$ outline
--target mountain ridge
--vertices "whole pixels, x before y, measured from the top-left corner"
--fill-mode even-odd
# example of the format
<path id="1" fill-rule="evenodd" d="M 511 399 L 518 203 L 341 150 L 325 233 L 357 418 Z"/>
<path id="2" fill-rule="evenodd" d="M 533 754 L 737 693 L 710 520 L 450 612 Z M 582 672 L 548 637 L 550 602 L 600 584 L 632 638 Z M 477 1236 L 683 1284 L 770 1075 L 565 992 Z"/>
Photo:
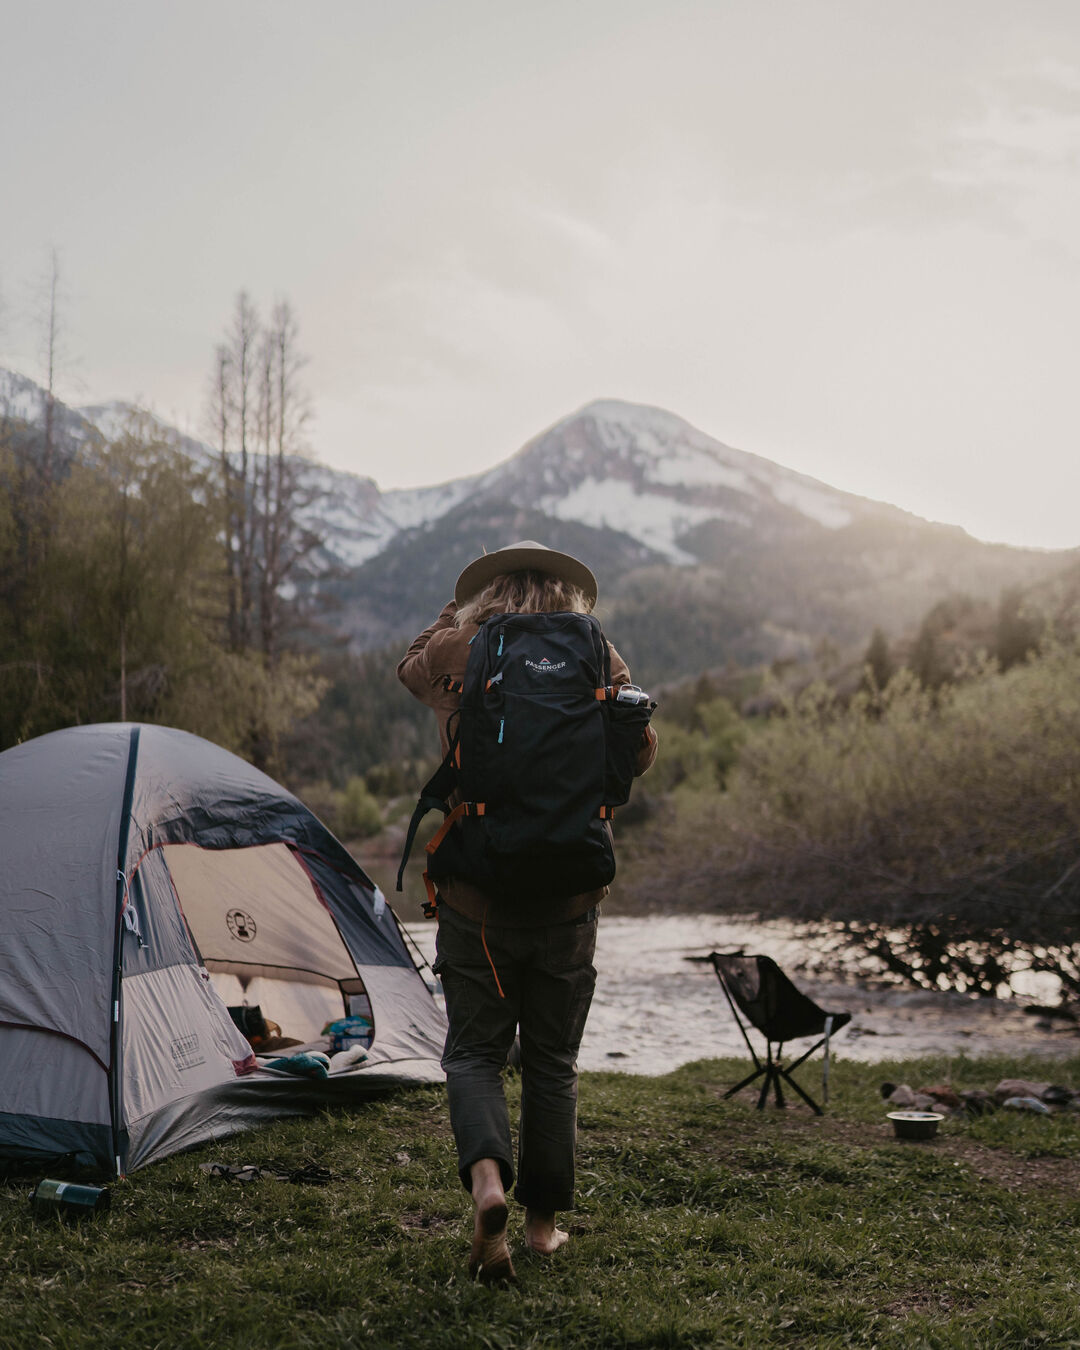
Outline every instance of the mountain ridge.
<path id="1" fill-rule="evenodd" d="M 359 651 L 397 642 L 431 621 L 457 573 L 472 557 L 527 536 L 587 557 L 602 583 L 602 617 L 620 633 L 620 646 L 651 679 L 734 660 L 741 663 L 805 654 L 823 637 L 845 644 L 864 640 L 875 625 L 896 633 L 944 596 L 961 588 L 983 599 L 1042 577 L 1072 554 L 981 543 L 957 526 L 928 522 L 901 508 L 846 492 L 710 437 L 667 409 L 600 398 L 561 418 L 486 471 L 426 487 L 381 490 L 374 479 L 304 458 L 302 523 L 321 539 L 306 576 L 298 581 L 297 598 Z M 133 411 L 130 405 L 111 403 L 64 410 L 64 425 L 74 446 L 116 435 Z M 29 423 L 44 393 L 24 377 L 0 371 L 0 416 Z M 208 464 L 218 458 L 213 448 L 154 418 L 163 436 Z"/>
<path id="2" fill-rule="evenodd" d="M 674 541 L 706 520 L 724 519 L 747 528 L 762 526 L 761 505 L 770 502 L 834 530 L 868 515 L 913 521 L 959 531 L 962 527 L 927 521 L 900 507 L 843 490 L 712 437 L 668 409 L 601 397 L 562 417 L 487 470 L 419 487 L 382 489 L 373 475 L 332 467 L 314 458 L 303 459 L 310 486 L 338 502 L 326 520 L 333 562 L 346 566 L 358 566 L 376 553 L 398 532 L 431 523 L 470 498 L 518 498 L 556 518 L 618 529 L 631 523 L 649 547 L 681 564 L 695 560 Z M 218 451 L 137 405 L 121 401 L 73 406 L 57 400 L 70 438 L 83 443 L 97 433 L 108 441 L 121 433 L 131 415 L 149 416 L 156 430 L 188 454 L 209 464 L 217 461 Z M 0 414 L 30 422 L 41 419 L 45 392 L 29 378 L 0 368 Z"/>

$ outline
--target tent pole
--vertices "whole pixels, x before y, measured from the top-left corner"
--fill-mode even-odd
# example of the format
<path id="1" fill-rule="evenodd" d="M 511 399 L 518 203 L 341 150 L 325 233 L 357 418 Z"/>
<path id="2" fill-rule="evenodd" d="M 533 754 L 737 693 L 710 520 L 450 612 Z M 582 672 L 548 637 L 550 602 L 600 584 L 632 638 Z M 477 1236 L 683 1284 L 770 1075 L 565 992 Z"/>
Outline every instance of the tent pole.
<path id="1" fill-rule="evenodd" d="M 434 973 L 431 966 L 419 945 L 408 930 L 403 921 L 399 919 L 397 915 L 393 914 L 397 926 L 404 942 L 415 954 L 413 958 L 414 965 L 419 973 L 425 967 Z"/>
<path id="2" fill-rule="evenodd" d="M 127 884 L 125 868 L 137 761 L 140 728 L 136 724 L 131 730 L 124 795 L 118 831 L 114 955 L 110 1020 L 109 1093 L 113 1163 L 117 1179 L 123 1175 L 126 1147 L 121 1144 L 123 1119 L 122 1112 L 120 1012 L 123 952 L 123 911 Z"/>

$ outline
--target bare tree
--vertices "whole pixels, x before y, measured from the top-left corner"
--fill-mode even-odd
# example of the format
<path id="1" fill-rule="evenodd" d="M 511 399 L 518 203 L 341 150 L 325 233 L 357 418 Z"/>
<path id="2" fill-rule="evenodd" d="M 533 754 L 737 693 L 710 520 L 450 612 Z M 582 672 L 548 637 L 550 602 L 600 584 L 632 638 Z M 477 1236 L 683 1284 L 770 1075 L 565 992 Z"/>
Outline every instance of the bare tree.
<path id="1" fill-rule="evenodd" d="M 56 437 L 55 418 L 56 398 L 55 389 L 62 336 L 59 303 L 59 287 L 60 273 L 58 253 L 55 247 L 50 250 L 49 265 L 44 281 L 44 310 L 42 330 L 42 360 L 45 376 L 45 393 L 43 413 L 43 436 L 42 472 L 43 490 L 47 497 L 53 486 L 55 475 L 55 445 Z"/>
<path id="2" fill-rule="evenodd" d="M 281 655 L 286 612 L 285 590 L 299 563 L 319 541 L 301 525 L 302 506 L 306 505 L 300 471 L 304 432 L 309 414 L 307 397 L 299 379 L 305 361 L 299 351 L 297 317 L 286 300 L 276 303 L 268 325 L 263 326 L 246 291 L 238 294 L 228 334 L 216 350 L 211 387 L 211 415 L 219 453 L 224 505 L 223 532 L 228 593 L 228 640 L 235 654 L 257 652 L 267 672 L 273 673 Z M 257 762 L 264 762 L 272 752 L 257 724 L 252 727 L 252 754 Z"/>
<path id="3" fill-rule="evenodd" d="M 252 447 L 257 349 L 259 338 L 259 322 L 257 313 L 246 292 L 241 291 L 235 304 L 231 340 L 235 432 L 238 457 L 238 490 L 234 496 L 238 550 L 239 614 L 239 647 L 246 650 L 251 644 L 253 629 L 256 513 L 253 489 Z"/>
<path id="4" fill-rule="evenodd" d="M 264 405 L 266 434 L 264 439 L 260 615 L 260 646 L 271 668 L 278 656 L 283 623 L 282 587 L 299 562 L 317 541 L 300 526 L 299 511 L 304 504 L 299 476 L 300 458 L 304 449 L 303 435 L 310 415 L 308 399 L 300 383 L 300 372 L 307 361 L 299 352 L 297 318 L 287 300 L 276 303 L 266 335 L 264 353 L 265 393 Z"/>
<path id="5" fill-rule="evenodd" d="M 232 650 L 239 652 L 249 649 L 254 635 L 256 515 L 253 487 L 253 451 L 256 434 L 257 365 L 260 330 L 257 312 L 245 290 L 236 297 L 232 320 L 226 338 L 216 349 L 211 394 L 211 410 L 221 469 L 224 510 L 223 537 L 228 588 L 228 639 Z"/>
<path id="6" fill-rule="evenodd" d="M 4 351 L 5 336 L 8 320 L 8 307 L 1 284 L 0 287 L 0 353 Z M 7 411 L 7 398 L 0 405 L 0 417 L 4 416 Z M 5 395 L 8 390 L 4 390 Z"/>
<path id="7" fill-rule="evenodd" d="M 234 500 L 235 491 L 231 458 L 230 373 L 231 365 L 229 348 L 224 344 L 219 344 L 215 352 L 213 377 L 210 392 L 210 413 L 216 435 L 221 473 L 222 537 L 224 547 L 227 603 L 227 634 L 230 646 L 235 649 L 239 644 L 238 564 Z"/>

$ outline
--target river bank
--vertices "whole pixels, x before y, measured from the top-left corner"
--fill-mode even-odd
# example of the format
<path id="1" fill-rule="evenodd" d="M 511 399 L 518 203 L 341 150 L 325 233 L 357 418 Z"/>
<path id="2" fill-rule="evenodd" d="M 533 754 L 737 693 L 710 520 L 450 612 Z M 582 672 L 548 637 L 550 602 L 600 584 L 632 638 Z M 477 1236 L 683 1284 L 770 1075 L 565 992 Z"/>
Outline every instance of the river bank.
<path id="1" fill-rule="evenodd" d="M 657 1075 L 698 1059 L 747 1053 L 711 965 L 705 959 L 712 950 L 759 952 L 772 956 L 817 1003 L 831 1011 L 852 1011 L 852 1021 L 833 1041 L 836 1055 L 868 1063 L 926 1055 L 1034 1054 L 1063 1058 L 1080 1052 L 1080 1028 L 1057 1019 L 1047 1028 L 1023 1011 L 1025 1002 L 1050 996 L 1035 985 L 1024 1000 L 972 999 L 956 994 L 888 987 L 849 975 L 836 967 L 816 969 L 815 953 L 791 926 L 697 914 L 638 917 L 606 916 L 601 920 L 596 957 L 597 988 L 579 1059 L 580 1068 Z M 435 924 L 410 922 L 407 929 L 429 962 L 434 958 Z"/>

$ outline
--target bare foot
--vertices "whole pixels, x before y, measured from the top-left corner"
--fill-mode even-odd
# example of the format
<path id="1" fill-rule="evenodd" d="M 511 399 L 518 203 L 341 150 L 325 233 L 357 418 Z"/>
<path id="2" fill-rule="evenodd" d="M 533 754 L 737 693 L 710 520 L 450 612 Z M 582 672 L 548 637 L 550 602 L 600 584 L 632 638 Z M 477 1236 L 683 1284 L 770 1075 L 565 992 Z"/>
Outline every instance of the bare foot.
<path id="1" fill-rule="evenodd" d="M 473 1197 L 475 1206 L 474 1233 L 469 1264 L 469 1275 L 485 1283 L 511 1282 L 517 1280 L 506 1237 L 508 1210 L 498 1165 L 489 1160 L 483 1160 L 472 1167 Z"/>
<path id="2" fill-rule="evenodd" d="M 550 1255 L 569 1241 L 569 1234 L 555 1225 L 555 1213 L 526 1209 L 525 1230 L 526 1243 L 531 1251 L 544 1255 Z"/>

